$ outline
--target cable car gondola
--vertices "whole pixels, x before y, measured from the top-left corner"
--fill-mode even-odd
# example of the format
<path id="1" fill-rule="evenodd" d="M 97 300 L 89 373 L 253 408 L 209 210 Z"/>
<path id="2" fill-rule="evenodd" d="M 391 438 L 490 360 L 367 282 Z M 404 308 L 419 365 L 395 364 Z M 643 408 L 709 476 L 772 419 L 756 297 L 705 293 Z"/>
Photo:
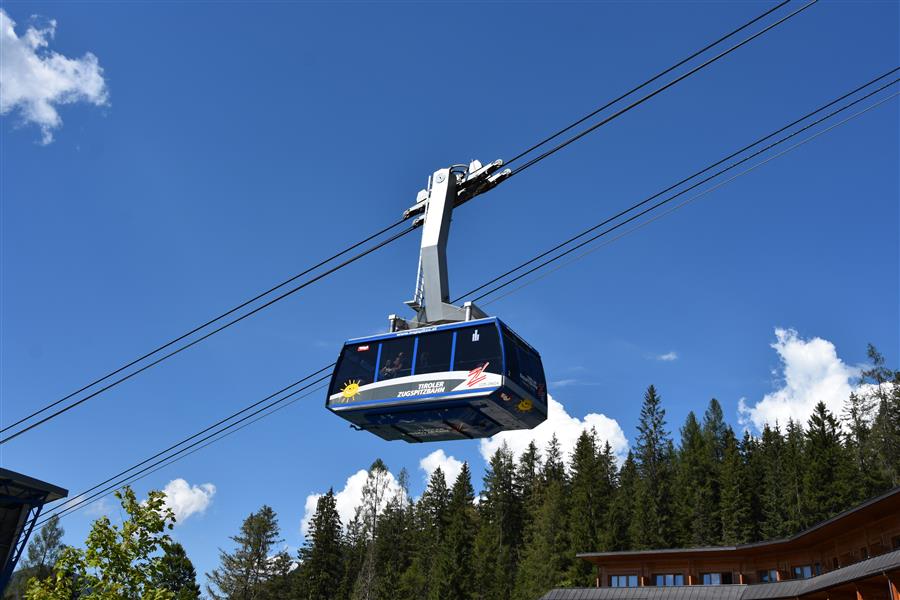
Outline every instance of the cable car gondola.
<path id="1" fill-rule="evenodd" d="M 349 340 L 345 344 L 331 381 L 327 407 L 356 426 L 388 440 L 402 439 L 410 442 L 435 441 L 487 437 L 505 430 L 532 428 L 546 419 L 546 384 L 539 354 L 497 318 L 486 318 Z"/>
<path id="2" fill-rule="evenodd" d="M 546 381 L 539 353 L 497 317 L 490 317 L 470 302 L 459 308 L 449 303 L 446 263 L 446 246 L 452 209 L 500 182 L 510 171 L 497 172 L 503 162 L 497 160 L 484 168 L 476 160 L 464 170 L 442 169 L 433 174 L 427 190 L 420 191 L 415 205 L 405 212 L 406 219 L 423 213 L 414 223 L 424 226 L 415 298 L 407 303 L 417 314 L 411 321 L 390 315 L 391 333 L 347 340 L 344 345 L 331 379 L 326 407 L 355 426 L 387 440 L 404 440 L 412 443 L 488 437 L 505 430 L 530 429 L 547 419 Z"/>

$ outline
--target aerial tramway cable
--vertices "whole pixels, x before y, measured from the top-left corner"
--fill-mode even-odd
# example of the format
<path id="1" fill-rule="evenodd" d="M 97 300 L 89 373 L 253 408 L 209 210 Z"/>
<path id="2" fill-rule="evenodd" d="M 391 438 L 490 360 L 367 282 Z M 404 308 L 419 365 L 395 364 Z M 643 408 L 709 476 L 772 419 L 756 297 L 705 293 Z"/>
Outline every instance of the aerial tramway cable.
<path id="1" fill-rule="evenodd" d="M 415 225 L 411 225 L 363 251 L 357 253 L 338 264 L 271 299 L 236 318 L 185 344 L 155 360 L 76 401 L 62 408 L 18 431 L 0 440 L 0 446 L 62 414 L 119 384 L 179 353 L 220 332 L 327 276 L 406 235 L 415 230 Z"/>
<path id="2" fill-rule="evenodd" d="M 126 483 L 136 481 L 165 466 L 205 447 L 247 426 L 300 399 L 297 394 L 323 382 L 328 376 L 318 378 L 299 389 L 293 391 L 271 402 L 238 420 L 222 427 L 223 424 L 298 385 L 331 368 L 331 364 L 308 375 L 294 383 L 186 438 L 166 449 L 73 497 L 70 506 L 60 505 L 53 514 L 64 516 L 90 503 Z M 898 67 L 835 99 L 748 145 L 724 158 L 719 160 L 675 185 L 632 207 L 639 206 L 704 173 L 819 113 L 827 109 L 898 71 Z M 738 166 L 813 127 L 835 117 L 850 108 L 899 82 L 899 77 L 823 116 L 811 123 L 787 135 L 703 180 L 701 184 Z M 754 165 L 729 179 L 703 191 L 679 205 L 683 205 L 758 167 L 815 138 L 897 96 L 900 92 L 896 92 L 849 116 L 843 120 L 804 139 L 792 146 Z M 529 273 L 608 233 L 608 230 L 585 242 L 530 271 Z M 624 235 L 668 213 L 664 213 L 640 224 L 633 229 L 621 234 Z M 478 297 L 481 297 L 499 290 L 516 280 L 511 280 Z M 600 226 L 596 226 L 569 240 L 577 239 Z M 193 440 L 197 440 L 173 453 L 169 452 Z M 672 200 L 673 196 L 653 206 L 658 207 Z M 475 289 L 479 291 L 497 279 Z M 645 214 L 654 208 L 650 208 L 640 214 Z M 508 293 L 513 293 L 521 288 L 516 288 Z M 557 249 L 567 244 L 563 242 Z M 201 439 L 196 439 L 211 431 Z M 527 285 L 534 281 L 529 281 L 522 286 Z M 697 184 L 688 189 L 697 188 Z"/>
<path id="3" fill-rule="evenodd" d="M 636 107 L 733 52 L 816 4 L 819 0 L 812 0 L 806 4 L 762 29 L 679 76 L 614 113 L 546 151 L 529 160 L 522 165 L 512 170 L 510 177 L 514 176 L 555 153 Z"/>
<path id="4" fill-rule="evenodd" d="M 603 243 L 588 249 L 581 254 L 547 271 L 501 295 L 490 299 L 481 305 L 487 306 L 509 296 L 563 268 L 572 264 L 584 258 L 590 254 L 666 216 L 746 174 L 799 147 L 863 114 L 900 95 L 900 91 L 894 93 L 854 113 L 822 130 L 818 131 L 781 151 L 754 164 L 723 181 L 703 190 L 661 213 L 657 214 L 608 240 Z"/>
<path id="5" fill-rule="evenodd" d="M 895 68 L 867 82 L 778 129 L 764 136 L 668 187 L 640 201 L 560 243 L 462 295 L 453 302 L 458 301 L 468 297 L 578 240 L 592 232 L 639 208 L 732 159 L 819 113 L 897 72 L 900 67 Z M 897 83 L 897 78 L 888 83 L 787 136 L 778 141 L 694 184 L 687 188 L 589 239 L 494 288 L 471 299 L 473 301 L 478 301 L 560 258 L 663 205 L 718 176 L 744 163 L 763 152 L 797 135 Z"/>
<path id="6" fill-rule="evenodd" d="M 761 14 L 681 60 L 656 74 L 643 82 L 572 123 L 545 138 L 504 162 L 505 166 L 509 165 L 581 124 L 622 100 L 697 57 L 716 46 L 789 3 L 792 0 L 784 0 Z"/>
<path id="7" fill-rule="evenodd" d="M 254 417 L 280 404 L 302 392 L 319 384 L 330 378 L 330 372 L 307 384 L 276 399 L 235 421 L 201 438 L 173 453 L 147 465 L 152 460 L 187 442 L 195 439 L 216 426 L 216 424 L 188 437 L 151 457 L 84 491 L 55 507 L 55 515 L 61 515 L 67 513 L 104 495 L 124 485 L 125 481 L 146 473 L 156 466 L 188 451 Z M 294 383 L 218 422 L 223 423 L 296 385 L 301 382 L 306 381 L 329 369 L 334 365 L 328 365 Z M 131 473 L 119 482 L 112 482 L 127 473 Z M 41 523 L 45 522 L 54 515 L 49 515 Z M 131 474 L 141 466 L 145 467 Z M 65 505 L 72 502 L 70 506 Z"/>
<path id="8" fill-rule="evenodd" d="M 1 434 L 19 426 L 153 356 L 199 332 L 338 258 L 401 225 L 407 219 L 402 219 L 377 232 L 303 271 L 154 349 L 63 397 L 0 429 Z M 408 228 L 399 234 L 321 274 L 268 302 L 124 376 L 0 440 L 0 446 L 41 425 L 200 342 L 332 273 L 361 257 L 390 243 L 410 232 L 414 228 Z M 803 6 L 692 69 L 599 122 L 534 158 L 512 171 L 511 175 L 515 175 L 588 134 L 741 47 L 815 4 L 819 0 L 812 0 Z M 618 102 L 723 42 L 787 4 L 791 0 L 785 0 L 647 80 L 599 108 L 513 157 L 506 165 L 518 160 Z"/>

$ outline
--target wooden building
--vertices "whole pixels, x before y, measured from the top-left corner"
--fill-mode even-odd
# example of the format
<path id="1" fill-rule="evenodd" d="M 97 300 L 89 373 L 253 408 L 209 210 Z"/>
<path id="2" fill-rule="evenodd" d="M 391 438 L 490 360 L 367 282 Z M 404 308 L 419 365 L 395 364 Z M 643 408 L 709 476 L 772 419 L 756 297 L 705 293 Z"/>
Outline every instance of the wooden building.
<path id="1" fill-rule="evenodd" d="M 600 599 L 627 598 L 781 598 L 804 599 L 900 600 L 900 487 L 884 494 L 788 538 L 735 546 L 637 551 L 584 553 L 577 555 L 596 566 L 596 589 L 556 590 L 544 597 L 548 600 L 570 598 Z M 567 595 L 576 592 L 589 595 Z"/>

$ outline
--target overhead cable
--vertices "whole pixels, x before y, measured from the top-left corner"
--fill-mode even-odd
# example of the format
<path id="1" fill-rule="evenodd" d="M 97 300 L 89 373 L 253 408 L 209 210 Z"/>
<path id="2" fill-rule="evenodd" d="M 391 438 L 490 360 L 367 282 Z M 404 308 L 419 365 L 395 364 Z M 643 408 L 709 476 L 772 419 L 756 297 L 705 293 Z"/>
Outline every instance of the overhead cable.
<path id="1" fill-rule="evenodd" d="M 899 82 L 899 77 L 858 98 L 793 132 L 710 175 L 665 199 L 639 212 L 543 262 L 471 299 L 474 303 L 486 297 L 596 240 L 653 211 L 694 189 L 756 157 L 852 107 Z M 895 72 L 900 68 L 896 68 L 883 75 L 878 77 L 838 99 L 820 107 L 788 125 L 746 146 L 742 149 L 665 189 L 569 239 L 565 242 L 509 270 L 507 274 L 515 272 L 579 238 L 628 213 L 722 163 L 824 110 L 845 98 Z M 487 283 L 475 289 L 479 291 L 491 283 Z M 492 279 L 493 283 L 504 276 Z"/>
<path id="2" fill-rule="evenodd" d="M 480 304 L 486 306 L 501 300 L 546 277 L 558 270 L 585 258 L 592 253 L 670 214 L 744 175 L 749 173 L 779 157 L 856 118 L 899 96 L 900 92 L 896 92 L 871 104 L 822 130 L 818 131 L 773 155 L 767 157 L 732 176 L 705 189 L 661 213 L 655 215 L 631 228 L 626 230 L 564 263 L 557 265 L 507 292 Z"/>
<path id="3" fill-rule="evenodd" d="M 728 161 L 817 114 L 829 108 L 868 87 L 886 78 L 900 70 L 900 67 L 896 67 L 874 78 L 782 127 L 760 138 L 738 150 L 639 202 L 615 214 L 568 239 L 461 295 L 452 301 L 455 303 L 499 281 L 521 269 L 551 254 L 556 251 L 667 193 Z"/>
<path id="4" fill-rule="evenodd" d="M 39 525 L 45 522 L 54 516 L 62 516 L 122 486 L 127 481 L 146 473 L 155 467 L 195 448 L 215 437 L 290 399 L 330 378 L 331 374 L 329 373 L 315 379 L 307 384 L 276 399 L 237 420 L 198 439 L 196 438 L 216 427 L 215 424 L 173 445 L 168 449 L 157 454 L 82 492 L 57 506 L 53 510 Z M 333 363 L 310 374 L 298 381 L 306 381 L 323 371 L 332 369 Z M 251 405 L 256 406 L 296 385 L 295 383 Z M 220 421 L 221 424 L 248 410 L 250 406 Z M 196 440 L 175 452 L 168 452 L 191 440 Z M 154 461 L 154 457 L 161 457 Z"/>
<path id="5" fill-rule="evenodd" d="M 716 46 L 789 3 L 792 0 L 784 0 L 761 14 L 674 64 L 598 108 L 526 149 L 505 162 L 507 166 L 579 125 L 620 101 L 636 92 Z"/>
<path id="6" fill-rule="evenodd" d="M 509 177 L 514 176 L 587 135 L 659 94 L 710 65 L 721 59 L 816 4 L 818 0 L 811 1 L 792 12 L 702 63 L 616 112 L 548 150 L 529 160 L 522 165 L 512 170 Z"/>
<path id="7" fill-rule="evenodd" d="M 415 230 L 416 225 L 411 225 L 382 241 L 352 256 L 268 301 L 189 342 L 95 391 L 0 440 L 0 446 L 74 408 L 146 370 L 253 315 L 283 299 L 345 267 L 363 257 L 391 243 Z"/>

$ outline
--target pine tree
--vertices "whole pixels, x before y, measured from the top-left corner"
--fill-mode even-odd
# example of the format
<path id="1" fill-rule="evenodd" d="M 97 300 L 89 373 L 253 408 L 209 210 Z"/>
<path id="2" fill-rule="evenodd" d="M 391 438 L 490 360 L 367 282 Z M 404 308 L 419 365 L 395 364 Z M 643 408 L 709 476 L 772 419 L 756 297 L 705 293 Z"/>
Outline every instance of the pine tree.
<path id="1" fill-rule="evenodd" d="M 900 484 L 900 371 L 887 368 L 883 357 L 873 345 L 869 344 L 868 351 L 871 367 L 862 371 L 859 384 L 866 384 L 872 388 L 870 393 L 877 407 L 877 412 L 871 428 L 870 443 L 874 462 L 872 471 L 875 475 L 872 492 L 877 493 Z"/>
<path id="2" fill-rule="evenodd" d="M 720 513 L 722 537 L 720 542 L 726 545 L 734 545 L 750 542 L 752 534 L 750 491 L 748 487 L 748 471 L 743 462 L 738 443 L 731 428 L 727 428 L 725 435 L 725 443 L 721 473 L 721 509 Z"/>
<path id="3" fill-rule="evenodd" d="M 3 594 L 4 598 L 22 598 L 29 579 L 33 577 L 43 579 L 51 574 L 60 554 L 64 547 L 61 541 L 64 531 L 59 524 L 59 519 L 58 515 L 52 515 L 30 541 L 25 557 L 20 564 L 20 568 L 14 572 Z"/>
<path id="4" fill-rule="evenodd" d="M 785 456 L 785 442 L 780 430 L 777 425 L 772 429 L 767 423 L 763 430 L 760 442 L 761 488 L 759 492 L 762 518 L 760 525 L 760 538 L 765 539 L 775 539 L 785 537 L 792 533 L 789 523 L 788 508 L 790 504 L 789 487 L 786 480 Z"/>
<path id="5" fill-rule="evenodd" d="M 849 501 L 853 484 L 852 463 L 841 442 L 841 435 L 837 421 L 822 402 L 818 402 L 808 422 L 806 434 L 805 462 L 807 466 L 803 480 L 803 502 L 805 522 L 806 527 L 831 517 L 853 503 Z"/>
<path id="6" fill-rule="evenodd" d="M 719 467 L 714 462 L 716 453 L 712 442 L 713 436 L 706 434 L 693 412 L 689 412 L 681 432 L 681 442 L 677 458 L 676 473 L 676 542 L 682 546 L 707 546 L 717 544 L 720 540 L 721 525 L 717 522 L 718 518 L 717 494 L 718 482 L 713 480 L 718 476 Z"/>
<path id="7" fill-rule="evenodd" d="M 665 428 L 665 411 L 661 406 L 661 400 L 652 384 L 645 394 L 639 422 L 635 456 L 638 475 L 634 516 L 631 526 L 631 537 L 637 549 L 670 547 L 673 542 L 672 494 L 673 490 L 674 448 L 668 432 Z"/>
<path id="8" fill-rule="evenodd" d="M 797 533 L 805 527 L 807 520 L 804 514 L 804 488 L 803 483 L 806 476 L 807 466 L 805 462 L 806 447 L 806 439 L 803 431 L 799 424 L 790 419 L 786 425 L 783 458 L 783 463 L 785 488 L 784 493 L 786 516 L 784 527 L 788 534 Z"/>
<path id="9" fill-rule="evenodd" d="M 476 583 L 475 598 L 487 600 L 508 600 L 511 596 L 515 581 L 522 535 L 522 508 L 520 495 L 516 484 L 515 469 L 512 453 L 504 443 L 492 456 L 486 471 L 479 509 L 480 526 L 475 543 L 475 577 Z"/>
<path id="10" fill-rule="evenodd" d="M 475 537 L 478 526 L 478 517 L 474 503 L 474 491 L 471 481 L 471 474 L 467 463 L 464 463 L 451 491 L 447 509 L 446 530 L 443 543 L 438 549 L 434 561 L 433 578 L 434 582 L 428 597 L 440 600 L 469 600 L 474 594 L 472 577 L 473 567 L 473 554 Z"/>
<path id="11" fill-rule="evenodd" d="M 535 489 L 542 466 L 542 462 L 540 452 L 533 439 L 519 458 L 516 474 L 517 485 L 519 489 L 523 502 L 528 503 Z"/>
<path id="12" fill-rule="evenodd" d="M 443 470 L 439 467 L 434 470 L 420 499 L 410 511 L 413 546 L 411 563 L 401 577 L 398 587 L 398 596 L 402 598 L 417 599 L 428 598 L 435 581 L 433 577 L 435 558 L 439 550 L 443 547 L 448 519 L 450 496 Z"/>
<path id="13" fill-rule="evenodd" d="M 614 493 L 606 521 L 606 532 L 603 538 L 603 547 L 609 551 L 615 551 L 628 550 L 634 548 L 634 543 L 631 537 L 631 524 L 634 519 L 634 505 L 639 476 L 633 453 L 630 450 L 618 474 L 618 486 Z"/>
<path id="14" fill-rule="evenodd" d="M 268 580 L 276 575 L 270 558 L 276 545 L 282 541 L 279 536 L 280 531 L 275 512 L 271 507 L 264 505 L 258 512 L 252 513 L 244 520 L 239 534 L 230 538 L 237 544 L 237 548 L 230 553 L 220 549 L 220 567 L 208 574 L 207 592 L 215 600 L 254 600 L 261 597 L 264 585 Z"/>
<path id="15" fill-rule="evenodd" d="M 315 512 L 309 523 L 305 544 L 299 551 L 298 556 L 300 563 L 296 580 L 296 596 L 304 600 L 327 600 L 337 597 L 339 588 L 343 575 L 344 557 L 343 553 L 342 526 L 337 508 L 335 495 L 332 488 L 326 494 L 318 498 Z"/>
<path id="16" fill-rule="evenodd" d="M 164 546 L 164 553 L 159 562 L 159 568 L 152 578 L 156 587 L 169 590 L 174 593 L 174 600 L 195 600 L 200 598 L 200 588 L 196 581 L 196 571 L 193 564 L 187 556 L 182 544 L 174 542 Z"/>
<path id="17" fill-rule="evenodd" d="M 402 575 L 408 568 L 412 560 L 412 546 L 410 537 L 412 530 L 408 512 L 409 502 L 408 495 L 405 489 L 405 476 L 401 473 L 401 485 L 377 519 L 373 553 L 375 575 L 372 586 L 373 590 L 372 597 L 378 600 L 395 600 L 398 583 Z"/>
<path id="18" fill-rule="evenodd" d="M 568 482 L 558 440 L 554 434 L 546 450 L 547 457 L 540 475 L 540 481 L 533 496 L 533 504 L 525 507 L 525 512 L 530 515 L 525 531 L 516 586 L 516 597 L 526 600 L 539 597 L 552 588 L 566 584 L 566 573 L 570 569 L 571 557 L 568 552 L 571 545 L 567 534 L 568 516 Z"/>
<path id="19" fill-rule="evenodd" d="M 387 467 L 381 459 L 376 459 L 368 470 L 368 476 L 362 491 L 361 503 L 357 510 L 357 516 L 360 527 L 361 541 L 364 545 L 361 562 L 353 589 L 352 598 L 356 600 L 369 600 L 375 597 L 375 582 L 377 575 L 377 569 L 375 551 L 376 528 L 378 518 L 387 501 L 387 494 L 390 481 L 390 474 Z"/>

